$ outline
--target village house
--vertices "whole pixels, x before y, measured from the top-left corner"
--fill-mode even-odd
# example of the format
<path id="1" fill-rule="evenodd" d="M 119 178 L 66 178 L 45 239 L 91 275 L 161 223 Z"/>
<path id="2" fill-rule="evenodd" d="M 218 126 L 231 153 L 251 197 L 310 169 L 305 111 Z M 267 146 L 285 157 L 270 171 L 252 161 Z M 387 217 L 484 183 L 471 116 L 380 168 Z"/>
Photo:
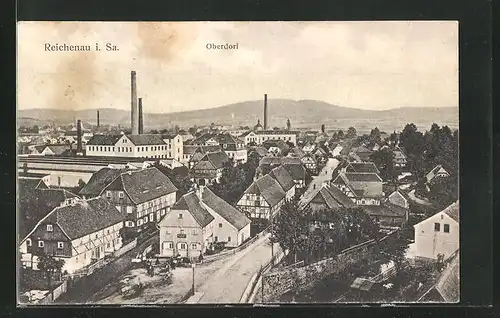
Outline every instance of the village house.
<path id="1" fill-rule="evenodd" d="M 271 140 L 281 140 L 285 142 L 289 142 L 295 145 L 296 144 L 298 132 L 294 131 L 286 130 L 257 130 L 253 131 L 249 131 L 238 137 L 244 141 L 245 146 L 248 146 L 250 144 L 254 144 L 258 145 L 262 144 L 266 141 Z"/>
<path id="2" fill-rule="evenodd" d="M 21 251 L 25 265 L 38 270 L 37 262 L 40 255 L 52 255 L 57 259 L 65 260 L 62 271 L 66 271 L 70 274 L 118 250 L 122 245 L 120 230 L 123 226 L 123 215 L 112 204 L 102 198 L 95 198 L 87 200 L 78 201 L 54 209 L 36 224 L 33 230 L 31 230 L 21 242 Z"/>
<path id="3" fill-rule="evenodd" d="M 400 147 L 396 146 L 393 151 L 394 155 L 393 161 L 394 167 L 399 168 L 405 168 L 407 164 L 407 157 L 403 151 Z"/>
<path id="4" fill-rule="evenodd" d="M 397 190 L 393 192 L 387 197 L 387 202 L 389 202 L 394 205 L 399 206 L 406 209 L 409 209 L 409 202 L 406 196 L 402 194 L 399 190 Z"/>
<path id="5" fill-rule="evenodd" d="M 298 189 L 305 189 L 306 185 L 306 177 L 307 173 L 305 168 L 300 164 L 283 164 L 282 166 L 288 171 L 292 178 L 295 184 L 295 188 Z"/>
<path id="6" fill-rule="evenodd" d="M 347 162 L 345 168 L 344 166 L 343 171 L 347 172 L 368 173 L 374 173 L 379 174 L 380 172 L 379 170 L 373 162 Z"/>
<path id="7" fill-rule="evenodd" d="M 33 152 L 30 153 L 30 154 L 46 156 L 68 156 L 71 154 L 72 146 L 71 144 L 50 144 L 48 145 L 39 145 L 35 146 Z"/>
<path id="8" fill-rule="evenodd" d="M 329 155 L 326 150 L 322 147 L 317 147 L 312 153 L 312 154 L 316 159 L 319 164 L 323 164 L 324 165 L 328 161 Z"/>
<path id="9" fill-rule="evenodd" d="M 379 224 L 380 228 L 383 229 L 393 230 L 394 229 L 401 229 L 405 225 L 408 220 L 409 216 L 409 209 L 391 203 L 386 201 L 381 203 L 378 205 L 367 205 L 363 206 L 364 211 L 370 216 L 372 220 Z"/>
<path id="10" fill-rule="evenodd" d="M 245 191 L 236 204 L 237 208 L 244 212 L 253 222 L 255 220 L 260 221 L 265 220 L 264 224 L 272 220 L 272 217 L 276 215 L 286 199 L 286 194 L 277 181 L 269 175 L 265 175 L 254 181 Z"/>
<path id="11" fill-rule="evenodd" d="M 292 157 L 303 158 L 301 157 L 305 156 L 305 152 L 301 149 L 297 147 L 291 148 L 287 156 Z"/>
<path id="12" fill-rule="evenodd" d="M 120 157 L 149 158 L 173 158 L 172 144 L 168 144 L 163 140 L 161 135 L 153 134 L 140 134 L 138 135 L 95 135 L 86 143 L 86 156 Z M 182 147 L 182 142 L 180 144 Z"/>
<path id="13" fill-rule="evenodd" d="M 259 156 L 258 157 L 262 159 L 264 157 L 268 155 L 268 151 L 265 147 L 261 146 L 257 146 L 255 147 L 250 149 L 249 152 L 249 157 L 251 153 L 255 153 Z"/>
<path id="14" fill-rule="evenodd" d="M 312 153 L 307 153 L 301 158 L 300 159 L 301 163 L 302 163 L 308 172 L 312 175 L 317 175 L 319 172 L 318 163 L 315 157 Z"/>
<path id="15" fill-rule="evenodd" d="M 191 170 L 191 175 L 192 181 L 201 186 L 204 186 L 212 184 L 215 182 L 219 182 L 222 176 L 222 172 L 225 164 L 229 162 L 230 160 L 226 153 L 222 151 L 219 152 L 207 153 L 197 162 L 194 165 Z"/>
<path id="16" fill-rule="evenodd" d="M 376 173 L 372 173 L 339 172 L 331 184 L 337 187 L 349 197 L 354 202 L 358 205 L 379 205 L 384 195 L 382 189 L 382 180 Z"/>
<path id="17" fill-rule="evenodd" d="M 460 299 L 460 258 L 459 251 L 457 251 L 456 255 L 446 263 L 446 266 L 437 280 L 437 282 L 421 296 L 419 297 L 418 302 L 435 302 L 458 303 Z"/>
<path id="18" fill-rule="evenodd" d="M 301 200 L 300 204 L 300 208 L 303 209 L 310 208 L 313 212 L 325 210 L 331 210 L 338 211 L 342 209 L 349 208 L 353 208 L 357 206 L 354 202 L 341 191 L 335 187 L 326 184 L 321 187 L 319 187 L 308 197 Z"/>
<path id="19" fill-rule="evenodd" d="M 352 150 L 353 155 L 358 156 L 356 157 L 360 159 L 360 161 L 370 161 L 371 159 L 371 157 L 372 151 L 367 148 L 363 146 L 360 146 L 353 149 Z"/>
<path id="20" fill-rule="evenodd" d="M 131 170 L 110 169 L 104 168 L 97 172 L 97 176 L 92 178 L 80 192 L 83 197 L 92 197 L 99 191 L 98 195 L 104 198 L 114 205 L 123 215 L 124 226 L 129 233 L 137 234 L 146 228 L 152 226 L 161 220 L 168 210 L 175 202 L 177 189 L 168 177 L 154 167 L 145 169 Z"/>
<path id="21" fill-rule="evenodd" d="M 191 145 L 184 145 L 183 160 L 182 158 L 181 163 L 185 165 L 189 168 L 192 168 L 206 153 L 213 152 L 217 152 L 222 151 L 222 148 L 218 145 L 205 146 Z"/>
<path id="22" fill-rule="evenodd" d="M 213 242 L 224 242 L 226 247 L 238 247 L 246 240 L 250 238 L 250 232 L 251 220 L 243 213 L 216 195 L 207 187 L 199 187 L 198 190 L 201 194 L 201 202 L 203 206 L 214 218 L 212 232 L 213 230 Z"/>
<path id="23" fill-rule="evenodd" d="M 459 202 L 457 201 L 443 210 L 424 220 L 414 225 L 415 240 L 413 249 L 415 257 L 421 259 L 437 260 L 438 254 L 442 254 L 446 260 L 449 257 L 459 249 Z"/>
<path id="24" fill-rule="evenodd" d="M 290 149 L 289 145 L 285 142 L 282 140 L 268 140 L 262 143 L 262 145 L 267 149 L 269 153 L 273 154 L 275 156 L 282 156 L 286 154 L 287 154 Z"/>
<path id="25" fill-rule="evenodd" d="M 425 179 L 426 177 L 426 183 L 429 185 L 433 183 L 434 181 L 439 179 L 440 178 L 446 178 L 450 176 L 450 174 L 441 166 L 443 165 L 437 165 L 437 166 L 433 168 L 430 172 L 426 174 Z"/>
<path id="26" fill-rule="evenodd" d="M 305 153 L 312 153 L 317 147 L 315 143 L 313 142 L 308 142 L 310 143 L 306 143 L 302 148 L 302 151 Z"/>
<path id="27" fill-rule="evenodd" d="M 172 207 L 169 213 L 160 221 L 159 225 L 160 233 L 159 235 L 160 257 L 180 257 L 193 260 L 205 253 L 207 249 L 213 241 L 213 226 L 215 218 L 211 215 L 203 205 L 199 196 L 195 191 L 191 191 L 180 198 Z"/>
<path id="28" fill-rule="evenodd" d="M 247 151 L 245 147 L 244 141 L 241 140 L 233 136 L 228 133 L 216 134 L 212 134 L 208 133 L 202 135 L 191 142 L 192 145 L 203 146 L 220 146 L 222 150 L 226 153 L 229 158 L 233 159 L 235 164 L 244 163 L 247 161 Z"/>
<path id="29" fill-rule="evenodd" d="M 269 175 L 277 181 L 285 192 L 286 196 L 285 195 L 286 200 L 291 200 L 295 195 L 295 183 L 292 177 L 288 171 L 282 166 L 279 166 L 273 169 L 272 169 Z"/>
<path id="30" fill-rule="evenodd" d="M 173 159 L 174 159 L 180 162 L 182 161 L 184 156 L 183 153 L 184 141 L 183 137 L 179 134 L 163 134 L 162 133 L 161 138 L 167 147 L 166 148 L 167 152 L 166 153 L 166 158 Z"/>

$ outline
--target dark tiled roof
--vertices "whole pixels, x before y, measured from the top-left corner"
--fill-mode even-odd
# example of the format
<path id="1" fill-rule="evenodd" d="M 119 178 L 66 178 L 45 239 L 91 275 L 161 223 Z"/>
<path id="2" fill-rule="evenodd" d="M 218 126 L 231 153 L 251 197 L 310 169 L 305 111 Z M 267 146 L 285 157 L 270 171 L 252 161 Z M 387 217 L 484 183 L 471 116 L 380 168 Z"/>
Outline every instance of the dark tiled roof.
<path id="1" fill-rule="evenodd" d="M 162 134 L 161 137 L 163 139 L 173 139 L 179 135 L 180 134 L 176 134 L 171 133 L 167 134 Z"/>
<path id="2" fill-rule="evenodd" d="M 98 171 L 94 173 L 85 186 L 80 190 L 79 195 L 90 196 L 98 196 L 104 189 L 107 186 L 114 180 L 124 172 L 128 169 L 121 169 L 103 168 Z"/>
<path id="3" fill-rule="evenodd" d="M 277 204 L 285 197 L 285 193 L 277 181 L 270 176 L 266 175 L 253 182 L 251 186 L 244 193 L 260 194 L 271 206 L 275 206 Z"/>
<path id="4" fill-rule="evenodd" d="M 222 151 L 222 148 L 219 146 L 221 145 L 210 145 L 206 146 L 198 146 L 198 149 L 195 151 L 197 152 L 205 154 L 211 152 L 218 152 Z"/>
<path id="5" fill-rule="evenodd" d="M 199 147 L 200 146 L 194 145 L 188 145 L 184 144 L 183 149 L 183 154 L 191 155 L 195 153 L 195 152 Z"/>
<path id="6" fill-rule="evenodd" d="M 291 149 L 289 154 L 292 155 L 297 156 L 295 157 L 302 158 L 305 154 L 305 153 L 302 149 L 295 147 Z"/>
<path id="7" fill-rule="evenodd" d="M 355 173 L 345 172 L 347 173 L 343 173 L 347 179 L 348 181 L 353 182 L 382 182 L 382 181 L 379 176 L 375 173 L 361 173 L 353 172 Z"/>
<path id="8" fill-rule="evenodd" d="M 354 172 L 365 173 L 379 173 L 379 171 L 378 169 L 373 162 L 353 162 L 348 165 L 348 170 L 350 166 Z"/>
<path id="9" fill-rule="evenodd" d="M 235 208 L 219 197 L 214 194 L 208 187 L 205 187 L 202 196 L 202 201 L 219 215 L 231 224 L 238 230 L 240 230 L 249 224 L 252 221 L 246 217 L 242 212 Z"/>
<path id="10" fill-rule="evenodd" d="M 288 171 L 282 166 L 279 166 L 275 168 L 268 174 L 272 177 L 278 182 L 285 192 L 288 191 L 295 186 L 295 184 L 292 177 Z"/>
<path id="11" fill-rule="evenodd" d="M 140 134 L 138 135 L 127 135 L 127 136 L 131 141 L 134 145 L 138 146 L 157 145 L 164 145 L 165 143 L 161 135 L 157 134 Z"/>
<path id="12" fill-rule="evenodd" d="M 70 148 L 70 146 L 68 145 L 48 145 L 47 147 L 56 155 L 61 155 L 69 152 Z M 76 150 L 76 145 L 75 148 Z"/>
<path id="13" fill-rule="evenodd" d="M 453 219 L 459 223 L 459 201 L 457 201 L 455 202 L 443 210 L 442 212 L 446 213 L 448 215 Z"/>
<path id="14" fill-rule="evenodd" d="M 44 182 L 40 181 L 42 180 L 38 178 L 18 178 L 18 192 L 19 196 L 23 196 L 27 193 L 36 189 L 40 186 L 39 185 L 43 188 L 47 188 Z"/>
<path id="15" fill-rule="evenodd" d="M 216 136 L 215 135 L 215 139 L 220 143 L 218 144 L 233 144 L 244 143 L 244 142 L 233 136 L 228 133 L 223 133 L 225 134 L 220 134 Z"/>
<path id="16" fill-rule="evenodd" d="M 155 167 L 150 168 L 125 172 L 106 188 L 122 188 L 128 195 L 135 204 L 140 204 L 177 191 L 178 190 L 167 176 L 162 173 Z"/>
<path id="17" fill-rule="evenodd" d="M 344 193 L 339 189 L 333 186 L 331 186 L 327 188 L 331 195 L 338 203 L 347 208 L 351 208 L 356 206 L 354 202 Z"/>
<path id="18" fill-rule="evenodd" d="M 369 205 L 363 206 L 364 209 L 368 215 L 375 216 L 396 217 L 405 217 L 407 212 L 407 210 L 403 208 L 394 205 L 383 203 L 385 204 L 377 205 Z"/>
<path id="19" fill-rule="evenodd" d="M 215 135 L 210 133 L 206 133 L 196 138 L 193 141 L 192 139 L 192 144 L 203 144 L 210 139 L 214 137 L 215 137 Z"/>
<path id="20" fill-rule="evenodd" d="M 107 145 L 111 146 L 115 145 L 122 136 L 123 135 L 95 135 L 85 144 L 88 145 Z"/>
<path id="21" fill-rule="evenodd" d="M 361 147 L 358 147 L 352 150 L 356 153 L 371 153 L 372 151 L 363 146 L 359 146 Z"/>
<path id="22" fill-rule="evenodd" d="M 277 164 L 281 164 L 281 160 L 279 157 L 265 156 L 259 162 L 259 166 L 262 165 L 268 165 Z"/>
<path id="23" fill-rule="evenodd" d="M 459 265 L 460 267 L 459 252 L 455 257 L 454 257 L 443 271 L 435 287 L 443 299 L 447 302 L 454 303 L 459 301 L 460 287 L 460 276 Z"/>
<path id="24" fill-rule="evenodd" d="M 259 156 L 263 157 L 267 155 L 268 154 L 268 150 L 264 147 L 261 146 L 255 147 L 252 151 L 258 152 Z"/>
<path id="25" fill-rule="evenodd" d="M 300 158 L 288 157 L 282 157 L 281 159 L 281 163 L 284 165 L 302 165 L 301 159 Z"/>
<path id="26" fill-rule="evenodd" d="M 306 176 L 306 172 L 305 168 L 301 165 L 293 164 L 284 164 L 283 167 L 289 172 L 293 179 L 294 180 L 305 180 Z"/>
<path id="27" fill-rule="evenodd" d="M 174 205 L 171 210 L 185 210 L 189 211 L 197 223 L 203 228 L 210 224 L 215 218 L 202 206 L 198 196 L 193 192 L 189 192 L 181 197 Z"/>
<path id="28" fill-rule="evenodd" d="M 18 206 L 19 210 L 19 234 L 20 238 L 24 238 L 34 227 L 37 223 L 49 213 L 62 204 L 66 199 L 79 197 L 68 191 L 61 189 L 34 189 L 26 193 L 19 193 L 19 202 Z"/>
<path id="29" fill-rule="evenodd" d="M 73 204 L 55 209 L 53 213 L 56 213 L 57 217 L 57 223 L 71 239 L 79 238 L 123 221 L 125 216 L 113 206 L 110 202 L 103 198 L 98 197 L 92 199 L 80 201 Z"/>
<path id="30" fill-rule="evenodd" d="M 225 163 L 229 161 L 229 158 L 225 152 L 221 151 L 218 152 L 208 153 L 203 156 L 193 168 L 194 169 L 219 169 L 223 167 Z"/>

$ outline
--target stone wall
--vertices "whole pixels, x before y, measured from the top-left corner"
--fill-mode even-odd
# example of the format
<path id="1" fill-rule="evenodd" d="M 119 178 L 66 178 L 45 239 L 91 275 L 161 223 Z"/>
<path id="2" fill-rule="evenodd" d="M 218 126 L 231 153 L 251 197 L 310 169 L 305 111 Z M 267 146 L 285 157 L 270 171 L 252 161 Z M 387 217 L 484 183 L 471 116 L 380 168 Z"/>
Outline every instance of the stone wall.
<path id="1" fill-rule="evenodd" d="M 264 287 L 263 293 L 264 297 L 263 302 L 277 302 L 280 296 L 288 291 L 293 290 L 299 291 L 309 289 L 328 276 L 340 273 L 351 266 L 370 256 L 370 251 L 379 244 L 383 244 L 386 238 L 396 232 L 392 232 L 382 239 L 377 242 L 374 239 L 349 248 L 343 251 L 334 257 L 323 260 L 303 267 L 287 268 L 277 271 L 270 272 L 263 275 L 262 280 Z"/>

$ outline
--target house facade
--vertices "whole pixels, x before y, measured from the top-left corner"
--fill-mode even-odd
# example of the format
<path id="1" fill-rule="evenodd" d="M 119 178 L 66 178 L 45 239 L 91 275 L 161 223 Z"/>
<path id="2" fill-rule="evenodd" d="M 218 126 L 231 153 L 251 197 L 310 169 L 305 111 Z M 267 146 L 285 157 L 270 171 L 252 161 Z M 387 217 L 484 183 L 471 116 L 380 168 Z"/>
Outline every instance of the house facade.
<path id="1" fill-rule="evenodd" d="M 184 145 L 183 142 L 183 137 L 179 134 L 165 134 L 161 135 L 161 137 L 166 146 L 166 158 L 173 159 L 174 159 L 180 162 L 184 159 L 183 150 Z"/>
<path id="2" fill-rule="evenodd" d="M 294 198 L 296 193 L 295 188 L 295 183 L 290 173 L 282 166 L 279 166 L 273 169 L 272 169 L 269 175 L 273 178 L 278 182 L 285 193 L 285 198 L 286 200 L 290 200 Z"/>
<path id="3" fill-rule="evenodd" d="M 318 170 L 318 164 L 315 157 L 310 153 L 308 153 L 305 155 L 300 159 L 302 163 L 308 172 L 312 175 L 317 175 L 319 171 Z"/>
<path id="4" fill-rule="evenodd" d="M 258 145 L 262 144 L 266 141 L 271 140 L 280 140 L 285 142 L 289 142 L 295 145 L 297 141 L 298 132 L 294 131 L 282 130 L 255 130 L 257 131 L 252 131 L 242 134 L 239 138 L 244 141 L 245 146 L 249 145 L 250 143 L 254 143 Z"/>
<path id="5" fill-rule="evenodd" d="M 393 149 L 394 156 L 393 161 L 394 167 L 401 168 L 405 168 L 407 164 L 407 157 L 403 151 L 400 147 L 395 147 L 394 151 Z"/>
<path id="6" fill-rule="evenodd" d="M 254 181 L 244 193 L 236 205 L 238 209 L 244 212 L 252 221 L 255 219 L 270 221 L 274 215 L 276 215 L 286 199 L 286 194 L 277 181 L 267 174 Z"/>
<path id="7" fill-rule="evenodd" d="M 70 274 L 120 249 L 122 245 L 120 230 L 123 226 L 123 216 L 113 205 L 100 197 L 87 200 L 77 201 L 75 203 L 56 208 L 40 221 L 35 227 L 21 242 L 20 250 L 23 255 L 24 265 L 36 270 L 38 266 L 38 257 L 43 254 L 52 255 L 56 258 L 64 261 L 62 272 L 66 271 Z"/>
<path id="8" fill-rule="evenodd" d="M 153 226 L 165 216 L 169 209 L 175 202 L 177 189 L 166 175 L 162 174 L 156 167 L 151 168 L 122 172 L 112 181 L 104 187 L 99 195 L 115 206 L 117 210 L 121 212 L 124 217 L 124 227 L 127 228 L 128 232 L 137 234 L 146 228 Z"/>
<path id="9" fill-rule="evenodd" d="M 172 158 L 172 151 L 162 138 L 161 135 L 149 134 L 142 134 L 138 135 L 95 135 L 86 143 L 86 156 L 119 157 L 150 158 Z"/>
<path id="10" fill-rule="evenodd" d="M 192 181 L 200 186 L 204 186 L 212 184 L 215 182 L 219 182 L 221 177 L 224 166 L 229 160 L 228 156 L 224 152 L 220 151 L 221 152 L 209 153 L 205 154 L 199 161 L 194 164 L 191 170 L 191 175 Z"/>
<path id="11" fill-rule="evenodd" d="M 445 259 L 446 259 L 459 249 L 459 202 L 457 201 L 441 211 L 415 225 L 414 224 L 415 234 L 415 240 L 414 244 L 415 256 L 418 258 L 437 260 L 439 254 L 443 254 Z"/>
<path id="12" fill-rule="evenodd" d="M 450 174 L 440 165 L 438 165 L 435 167 L 425 176 L 427 185 L 428 184 L 430 184 L 436 180 L 440 179 L 441 178 L 446 178 L 450 176 Z"/>
<path id="13" fill-rule="evenodd" d="M 332 181 L 332 185 L 336 187 L 346 194 L 352 201 L 358 205 L 380 205 L 381 200 L 383 199 L 382 180 L 376 173 L 363 173 L 339 172 L 336 178 Z"/>
<path id="14" fill-rule="evenodd" d="M 182 196 L 174 205 L 168 214 L 163 218 L 159 224 L 160 232 L 159 238 L 160 254 L 161 257 L 174 257 L 179 256 L 189 259 L 196 259 L 201 255 L 205 253 L 211 242 L 213 242 L 213 224 L 215 219 L 205 208 L 202 204 L 199 195 L 193 191 Z"/>

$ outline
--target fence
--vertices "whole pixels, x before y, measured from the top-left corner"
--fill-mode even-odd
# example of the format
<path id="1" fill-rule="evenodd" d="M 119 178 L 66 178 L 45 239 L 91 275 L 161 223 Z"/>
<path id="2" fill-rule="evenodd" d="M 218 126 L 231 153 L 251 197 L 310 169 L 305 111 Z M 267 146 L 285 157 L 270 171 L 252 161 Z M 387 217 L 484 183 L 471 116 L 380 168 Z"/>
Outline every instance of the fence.
<path id="1" fill-rule="evenodd" d="M 256 241 L 261 238 L 268 234 L 270 227 L 268 227 L 261 232 L 256 235 L 245 242 L 241 245 L 235 248 L 225 251 L 212 255 L 204 256 L 203 261 L 203 263 L 210 263 L 221 259 L 234 254 L 242 250 L 243 250 Z"/>
<path id="2" fill-rule="evenodd" d="M 135 239 L 126 245 L 121 247 L 120 249 L 114 252 L 114 257 L 119 257 L 131 250 L 137 246 L 137 238 L 135 238 Z"/>
<path id="3" fill-rule="evenodd" d="M 265 298 L 261 301 L 266 302 L 273 301 L 278 298 L 283 294 L 290 290 L 304 290 L 313 286 L 319 281 L 330 275 L 340 273 L 351 265 L 355 264 L 369 256 L 369 251 L 378 244 L 382 243 L 389 237 L 398 231 L 393 231 L 377 242 L 373 239 L 346 249 L 339 254 L 331 258 L 325 259 L 318 262 L 301 267 L 294 266 L 293 268 L 288 268 L 282 269 L 262 275 L 263 292 L 262 293 Z"/>
<path id="4" fill-rule="evenodd" d="M 68 280 L 64 280 L 60 285 L 53 289 L 53 291 L 48 293 L 45 297 L 37 302 L 37 304 L 51 304 L 55 300 L 62 294 L 66 292 L 68 287 Z"/>

